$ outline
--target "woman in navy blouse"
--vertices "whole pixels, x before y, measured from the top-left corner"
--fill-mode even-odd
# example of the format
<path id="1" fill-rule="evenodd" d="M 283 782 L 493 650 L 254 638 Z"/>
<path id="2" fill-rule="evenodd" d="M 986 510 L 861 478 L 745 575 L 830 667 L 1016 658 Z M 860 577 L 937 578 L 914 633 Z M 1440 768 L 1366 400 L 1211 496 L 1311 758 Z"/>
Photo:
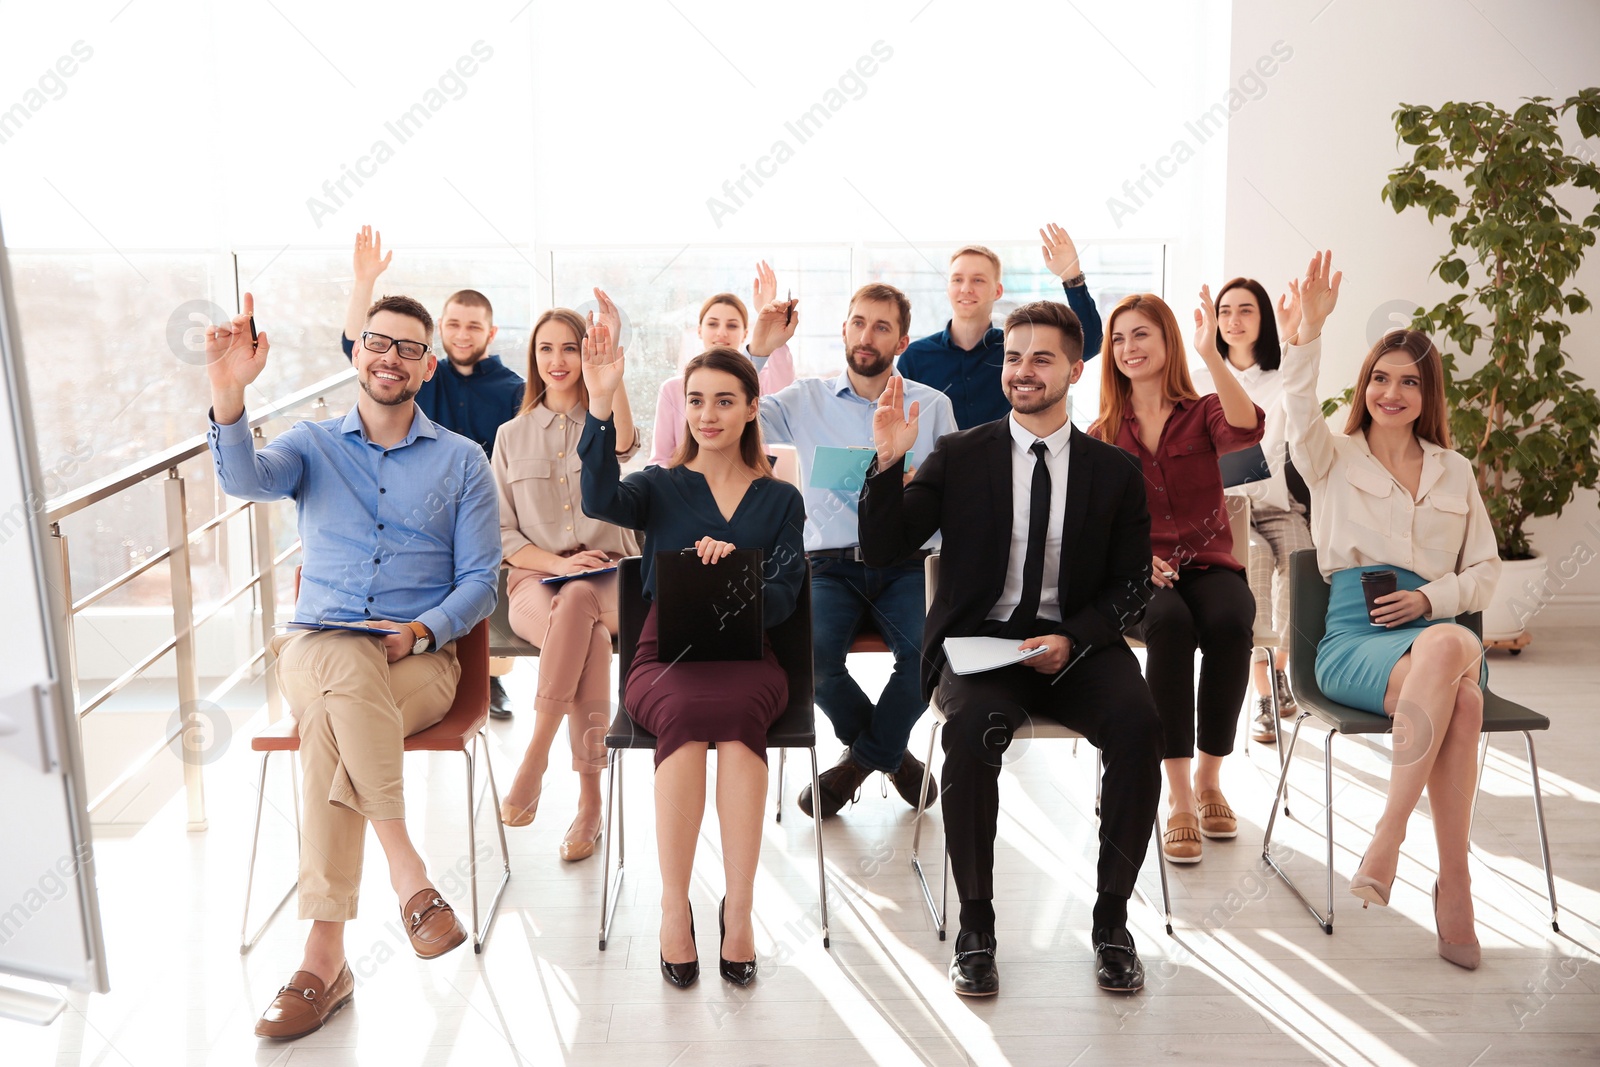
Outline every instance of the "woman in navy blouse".
<path id="1" fill-rule="evenodd" d="M 643 532 L 642 570 L 645 595 L 653 600 L 655 554 L 693 549 L 705 565 L 715 565 L 737 547 L 762 549 L 764 623 L 769 629 L 792 615 L 807 570 L 803 549 L 804 506 L 798 489 L 773 477 L 763 449 L 757 416 L 760 385 L 753 363 L 734 349 L 715 347 L 691 360 L 685 370 L 687 437 L 674 464 L 620 477 L 611 408 L 622 382 L 623 356 L 602 325 L 592 330 L 583 350 L 583 373 L 589 396 L 589 412 L 581 442 L 583 508 L 589 515 Z M 663 881 L 660 962 L 665 979 L 683 989 L 699 977 L 688 893 L 705 801 L 708 743 L 717 742 L 718 764 L 716 802 L 722 836 L 726 894 L 718 916 L 726 925 L 719 956 L 722 977 L 742 986 L 754 979 L 756 968 L 751 909 L 767 783 L 766 732 L 788 703 L 787 677 L 769 646 L 758 661 L 661 663 L 658 658 L 656 609 L 651 606 L 624 686 L 631 717 L 657 736 L 656 773 L 658 857 Z"/>

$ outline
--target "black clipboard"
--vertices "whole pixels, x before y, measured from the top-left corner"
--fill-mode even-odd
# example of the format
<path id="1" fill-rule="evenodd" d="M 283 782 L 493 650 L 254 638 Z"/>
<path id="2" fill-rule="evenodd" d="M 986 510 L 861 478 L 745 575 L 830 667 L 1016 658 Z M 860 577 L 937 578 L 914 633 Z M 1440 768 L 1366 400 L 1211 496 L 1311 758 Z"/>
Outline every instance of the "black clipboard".
<path id="1" fill-rule="evenodd" d="M 657 615 L 658 657 L 661 662 L 745 661 L 763 658 L 765 633 L 762 588 L 762 551 L 755 549 L 737 549 L 714 564 L 704 564 L 693 549 L 657 552 L 654 560 L 655 600 Z"/>

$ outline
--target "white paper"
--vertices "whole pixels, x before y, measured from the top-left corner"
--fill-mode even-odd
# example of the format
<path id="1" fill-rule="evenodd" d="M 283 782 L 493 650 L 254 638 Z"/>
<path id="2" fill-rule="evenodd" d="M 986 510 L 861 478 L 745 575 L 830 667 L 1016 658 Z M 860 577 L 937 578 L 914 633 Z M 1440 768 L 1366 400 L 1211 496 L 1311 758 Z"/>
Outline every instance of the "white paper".
<path id="1" fill-rule="evenodd" d="M 952 671 L 957 675 L 970 675 L 1021 662 L 1046 651 L 1048 646 L 1039 646 L 1025 650 L 1018 650 L 1019 640 L 1006 638 L 974 636 L 945 638 L 943 646 Z"/>

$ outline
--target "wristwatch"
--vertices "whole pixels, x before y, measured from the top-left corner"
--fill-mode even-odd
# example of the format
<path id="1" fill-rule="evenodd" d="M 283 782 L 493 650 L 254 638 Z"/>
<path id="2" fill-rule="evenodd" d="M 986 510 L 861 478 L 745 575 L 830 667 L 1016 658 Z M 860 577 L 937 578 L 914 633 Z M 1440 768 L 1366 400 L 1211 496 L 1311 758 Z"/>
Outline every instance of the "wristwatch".
<path id="1" fill-rule="evenodd" d="M 417 620 L 407 624 L 413 633 L 417 635 L 411 649 L 411 655 L 419 655 L 428 652 L 433 641 L 427 627 Z"/>
<path id="2" fill-rule="evenodd" d="M 1086 284 L 1086 276 L 1082 271 L 1070 278 L 1063 279 L 1063 285 L 1069 288 L 1082 286 Z"/>

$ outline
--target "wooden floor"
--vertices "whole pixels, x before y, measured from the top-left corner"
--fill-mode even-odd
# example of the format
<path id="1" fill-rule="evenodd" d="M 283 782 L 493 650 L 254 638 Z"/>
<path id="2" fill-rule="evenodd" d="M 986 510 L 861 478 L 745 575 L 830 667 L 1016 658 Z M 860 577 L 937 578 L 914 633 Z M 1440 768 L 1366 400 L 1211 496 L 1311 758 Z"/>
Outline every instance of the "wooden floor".
<path id="1" fill-rule="evenodd" d="M 206 772 L 211 830 L 185 833 L 180 796 L 144 825 L 99 841 L 100 887 L 113 992 L 70 996 L 71 1008 L 48 1029 L 0 1022 L 0 1062 L 17 1065 L 331 1064 L 807 1064 L 1133 1064 L 1182 1055 L 1184 1063 L 1553 1064 L 1600 1062 L 1600 673 L 1594 654 L 1600 628 L 1559 632 L 1547 628 L 1521 657 L 1493 659 L 1493 687 L 1550 715 L 1554 729 L 1536 737 L 1561 908 L 1561 933 L 1551 932 L 1521 737 L 1501 738 L 1492 746 L 1475 826 L 1475 892 L 1484 966 L 1470 974 L 1436 957 L 1428 894 L 1436 859 L 1425 804 L 1412 823 L 1390 909 L 1361 911 L 1344 889 L 1380 806 L 1388 763 L 1384 746 L 1340 737 L 1335 744 L 1337 933 L 1329 937 L 1260 859 L 1276 758 L 1273 749 L 1243 742 L 1226 769 L 1225 790 L 1242 817 L 1238 840 L 1208 843 L 1200 865 L 1171 869 L 1176 936 L 1167 938 L 1153 906 L 1135 900 L 1130 920 L 1150 977 L 1143 994 L 1117 998 L 1094 987 L 1088 931 L 1094 872 L 1093 749 L 1056 740 L 1016 746 L 1003 781 L 996 893 L 1002 994 L 974 1002 L 951 994 L 946 974 L 952 943 L 937 940 L 910 868 L 911 810 L 870 779 L 859 803 L 825 827 L 833 948 L 820 944 L 811 822 L 793 806 L 807 759 L 790 759 L 782 825 L 769 818 L 756 892 L 760 979 L 742 991 L 716 978 L 716 904 L 723 886 L 714 814 L 708 813 L 693 896 L 704 976 L 689 992 L 667 987 L 657 970 L 658 895 L 648 754 L 626 759 L 629 863 L 609 949 L 596 950 L 601 860 L 562 865 L 555 850 L 573 811 L 574 776 L 553 771 L 539 820 L 510 834 L 514 876 L 485 954 L 465 948 L 428 964 L 404 951 L 379 851 L 370 840 L 363 912 L 346 937 L 359 992 L 323 1031 L 286 1045 L 257 1042 L 253 1022 L 296 965 L 305 928 L 287 907 L 249 956 L 236 951 L 255 790 L 255 758 L 241 740 Z M 408 756 L 412 827 L 438 881 L 465 914 L 465 798 L 460 758 Z M 1304 824 L 1280 821 L 1283 859 L 1313 899 L 1322 900 L 1325 846 Z M 1292 775 L 1294 815 L 1321 829 L 1321 732 L 1307 728 Z M 269 786 L 264 869 L 282 876 L 293 862 L 286 774 L 275 774 Z M 494 762 L 505 784 L 533 724 L 531 714 L 492 727 Z M 531 696 L 535 665 L 521 663 L 510 684 L 522 707 Z M 887 657 L 873 656 L 852 665 L 880 685 Z M 1160 904 L 1153 856 L 1140 877 L 1144 894 Z M 830 737 L 819 755 L 826 767 L 840 748 Z M 912 744 L 927 746 L 926 722 Z"/>

